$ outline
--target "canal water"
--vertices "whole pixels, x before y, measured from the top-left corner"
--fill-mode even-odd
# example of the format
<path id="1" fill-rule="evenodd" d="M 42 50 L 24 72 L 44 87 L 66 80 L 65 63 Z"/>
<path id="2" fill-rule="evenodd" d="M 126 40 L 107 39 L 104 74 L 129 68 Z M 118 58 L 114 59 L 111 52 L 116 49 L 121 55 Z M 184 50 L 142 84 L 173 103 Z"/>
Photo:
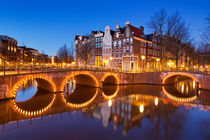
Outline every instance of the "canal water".
<path id="1" fill-rule="evenodd" d="M 191 79 L 185 77 L 181 77 L 174 83 L 163 87 L 158 85 L 138 85 L 116 86 L 105 85 L 102 89 L 95 88 L 79 85 L 75 83 L 74 79 L 70 79 L 65 85 L 63 93 L 58 93 L 54 94 L 38 88 L 35 80 L 29 81 L 20 86 L 15 99 L 0 102 L 0 140 L 15 140 L 19 139 L 36 140 L 55 139 L 88 140 L 118 140 L 155 139 L 178 140 L 193 139 L 206 140 L 210 140 L 210 91 L 198 90 L 196 83 Z"/>

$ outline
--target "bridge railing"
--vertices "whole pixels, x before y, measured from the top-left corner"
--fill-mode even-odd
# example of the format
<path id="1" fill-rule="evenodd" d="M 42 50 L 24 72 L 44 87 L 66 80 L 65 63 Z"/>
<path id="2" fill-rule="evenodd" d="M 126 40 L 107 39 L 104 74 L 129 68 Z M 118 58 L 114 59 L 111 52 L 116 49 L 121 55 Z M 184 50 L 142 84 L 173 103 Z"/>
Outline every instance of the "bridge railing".
<path id="1" fill-rule="evenodd" d="M 142 69 L 136 70 L 138 69 L 132 70 L 122 70 L 121 68 L 115 67 L 108 67 L 100 66 L 90 65 L 74 64 L 76 65 L 68 64 L 60 64 L 58 65 L 25 65 L 7 66 L 0 66 L 0 75 L 4 75 L 19 74 L 35 73 L 42 72 L 60 71 L 75 70 L 91 70 L 108 71 L 115 72 L 132 73 L 136 73 L 153 72 L 157 72 L 161 70 L 155 69 Z M 188 70 L 184 69 L 165 69 L 161 71 L 187 71 L 199 73 L 203 73 L 210 74 L 210 71 L 208 70 L 189 69 Z"/>

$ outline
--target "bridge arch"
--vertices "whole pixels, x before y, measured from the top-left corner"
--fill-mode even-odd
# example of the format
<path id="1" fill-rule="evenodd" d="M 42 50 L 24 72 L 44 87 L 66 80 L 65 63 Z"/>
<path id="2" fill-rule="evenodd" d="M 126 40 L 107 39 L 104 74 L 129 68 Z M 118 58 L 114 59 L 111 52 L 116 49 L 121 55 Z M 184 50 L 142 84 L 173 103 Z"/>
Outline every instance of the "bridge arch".
<path id="1" fill-rule="evenodd" d="M 118 85 L 119 85 L 120 81 L 118 77 L 115 73 L 109 73 L 111 72 L 107 73 L 103 76 L 101 80 L 102 84 Z"/>
<path id="2" fill-rule="evenodd" d="M 95 76 L 91 74 L 87 71 L 80 71 L 76 72 L 73 72 L 66 77 L 62 82 L 61 84 L 60 91 L 64 91 L 64 87 L 68 80 L 69 80 L 74 77 L 75 78 L 75 82 L 82 85 L 93 87 L 99 87 L 99 83 Z"/>
<path id="3" fill-rule="evenodd" d="M 80 85 L 76 85 L 75 90 L 69 95 L 65 99 L 64 94 L 62 94 L 62 98 L 64 103 L 69 107 L 74 108 L 79 108 L 87 106 L 93 102 L 97 96 L 99 91 L 99 89 L 98 88 L 88 87 L 83 87 L 81 88 L 76 86 L 82 86 Z"/>
<path id="4" fill-rule="evenodd" d="M 119 91 L 119 86 L 117 85 L 112 86 L 114 85 L 110 86 L 107 87 L 105 85 L 102 89 L 102 96 L 106 99 L 112 99 L 117 96 L 117 95 Z"/>
<path id="5" fill-rule="evenodd" d="M 28 81 L 31 80 L 35 79 L 36 80 L 38 85 L 37 84 L 38 88 L 41 88 L 51 92 L 56 92 L 56 86 L 53 81 L 45 76 L 41 75 L 34 75 L 32 76 L 26 76 L 22 78 L 15 83 L 10 93 L 10 97 L 16 97 L 16 93 L 19 88 L 23 83 Z"/>
<path id="6" fill-rule="evenodd" d="M 17 112 L 25 116 L 37 116 L 41 115 L 50 109 L 55 101 L 56 95 L 57 94 L 51 94 L 46 97 L 50 97 L 49 96 L 51 97 L 47 99 L 49 101 L 44 100 L 41 98 L 40 97 L 42 105 L 43 106 L 40 106 L 40 101 L 39 102 L 39 103 L 37 103 L 37 99 L 35 99 L 31 98 L 30 100 L 23 102 L 16 103 L 15 99 L 12 100 L 13 105 L 13 109 Z M 39 107 L 33 108 L 35 104 L 38 104 L 39 104 L 39 105 L 36 105 Z"/>
<path id="7" fill-rule="evenodd" d="M 201 83 L 200 82 L 193 74 L 182 72 L 171 72 L 173 73 L 169 73 L 163 78 L 162 83 L 163 84 L 169 84 L 173 83 L 173 82 L 177 76 L 183 76 L 188 77 L 192 79 L 197 83 L 197 82 Z"/>

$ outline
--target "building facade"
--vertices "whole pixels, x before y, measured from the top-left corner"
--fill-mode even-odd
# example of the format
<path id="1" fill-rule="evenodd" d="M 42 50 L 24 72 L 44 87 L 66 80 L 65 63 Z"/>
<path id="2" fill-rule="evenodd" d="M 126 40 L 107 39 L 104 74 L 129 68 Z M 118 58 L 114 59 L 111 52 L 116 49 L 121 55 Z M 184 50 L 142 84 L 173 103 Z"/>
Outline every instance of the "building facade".
<path id="1" fill-rule="evenodd" d="M 112 59 L 113 61 L 112 52 L 112 39 L 114 32 L 115 31 L 110 30 L 110 28 L 111 27 L 107 26 L 105 27 L 105 31 L 103 39 L 102 52 L 103 62 L 103 66 L 107 67 L 111 67 Z"/>
<path id="2" fill-rule="evenodd" d="M 90 35 L 86 36 L 75 36 L 75 51 L 76 63 L 88 64 L 92 64 L 96 66 L 114 67 L 120 69 L 124 71 L 139 71 L 146 68 L 154 68 L 158 69 L 159 61 L 159 50 L 158 43 L 156 38 L 156 34 L 144 35 L 144 27 L 142 26 L 138 28 L 132 25 L 127 21 L 125 26 L 121 28 L 119 25 L 116 25 L 115 31 L 112 31 L 109 26 L 105 26 L 105 32 L 99 31 L 92 31 Z"/>

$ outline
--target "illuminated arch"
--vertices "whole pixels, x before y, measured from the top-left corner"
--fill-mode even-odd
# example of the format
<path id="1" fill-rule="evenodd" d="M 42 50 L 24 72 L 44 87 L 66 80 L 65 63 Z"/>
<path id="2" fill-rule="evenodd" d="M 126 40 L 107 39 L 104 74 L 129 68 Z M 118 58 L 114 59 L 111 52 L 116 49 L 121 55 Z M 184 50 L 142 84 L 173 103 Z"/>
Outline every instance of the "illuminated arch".
<path id="1" fill-rule="evenodd" d="M 109 72 L 105 74 L 101 79 L 102 83 L 107 77 L 111 76 L 115 77 L 115 78 L 117 82 L 116 84 L 119 85 L 120 83 L 120 81 L 118 77 L 115 73 Z"/>
<path id="2" fill-rule="evenodd" d="M 192 74 L 180 72 L 175 72 L 170 74 L 169 74 L 163 78 L 163 84 L 165 84 L 168 78 L 175 76 L 185 76 L 191 78 L 197 82 L 199 82 L 199 81 L 196 77 L 191 75 Z"/>
<path id="3" fill-rule="evenodd" d="M 119 86 L 117 86 L 117 89 L 114 94 L 110 95 L 106 95 L 103 91 L 102 89 L 102 95 L 105 99 L 109 100 L 107 99 L 112 99 L 117 96 L 117 95 L 119 91 Z"/>
<path id="4" fill-rule="evenodd" d="M 53 97 L 52 101 L 45 107 L 42 108 L 42 109 L 31 111 L 26 110 L 22 109 L 16 104 L 15 99 L 12 100 L 12 105 L 14 110 L 19 113 L 25 116 L 31 116 L 29 117 L 38 116 L 42 114 L 51 108 L 55 100 L 56 96 L 56 94 L 54 94 Z"/>
<path id="5" fill-rule="evenodd" d="M 62 85 L 61 83 L 60 91 L 64 91 L 64 87 L 67 81 L 72 78 L 78 75 L 82 75 L 81 74 L 89 76 L 92 78 L 93 78 L 94 82 L 95 80 L 96 86 L 97 87 L 99 87 L 99 83 L 95 76 L 94 77 L 91 73 L 90 75 L 90 72 L 86 71 L 80 71 L 76 72 L 73 72 L 63 80 Z"/>
<path id="6" fill-rule="evenodd" d="M 31 76 L 26 76 L 22 78 L 17 82 L 16 81 L 16 85 L 15 83 L 10 93 L 10 97 L 16 97 L 16 93 L 20 86 L 25 82 L 29 81 L 30 80 L 37 79 L 41 79 L 49 83 L 52 89 L 52 92 L 56 92 L 56 87 L 53 81 L 50 79 L 42 75 L 35 75 Z"/>
<path id="7" fill-rule="evenodd" d="M 71 103 L 67 101 L 66 100 L 64 96 L 64 94 L 62 94 L 62 98 L 64 103 L 69 107 L 76 108 L 81 108 L 87 106 L 92 102 L 94 102 L 92 101 L 96 98 L 99 91 L 99 90 L 97 87 L 95 95 L 89 100 L 83 103 L 78 104 L 74 103 Z"/>
<path id="8" fill-rule="evenodd" d="M 170 99 L 178 102 L 191 102 L 197 99 L 197 95 L 195 95 L 191 97 L 181 98 L 183 97 L 177 97 L 172 95 L 165 90 L 165 87 L 163 87 L 163 91 L 166 96 Z M 199 93 L 197 94 L 200 94 L 200 90 Z"/>

